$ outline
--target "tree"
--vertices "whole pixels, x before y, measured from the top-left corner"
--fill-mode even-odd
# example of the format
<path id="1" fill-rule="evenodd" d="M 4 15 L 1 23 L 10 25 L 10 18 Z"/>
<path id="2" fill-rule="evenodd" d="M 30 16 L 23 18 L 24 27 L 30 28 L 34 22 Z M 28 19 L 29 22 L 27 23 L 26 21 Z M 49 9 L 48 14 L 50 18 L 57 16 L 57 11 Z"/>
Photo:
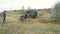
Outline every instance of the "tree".
<path id="1" fill-rule="evenodd" d="M 23 5 L 22 7 L 22 14 L 26 13 L 25 12 L 25 9 Z"/>
<path id="2" fill-rule="evenodd" d="M 56 3 L 53 9 L 51 17 L 55 19 L 60 20 L 60 2 L 59 2 L 57 3 Z"/>

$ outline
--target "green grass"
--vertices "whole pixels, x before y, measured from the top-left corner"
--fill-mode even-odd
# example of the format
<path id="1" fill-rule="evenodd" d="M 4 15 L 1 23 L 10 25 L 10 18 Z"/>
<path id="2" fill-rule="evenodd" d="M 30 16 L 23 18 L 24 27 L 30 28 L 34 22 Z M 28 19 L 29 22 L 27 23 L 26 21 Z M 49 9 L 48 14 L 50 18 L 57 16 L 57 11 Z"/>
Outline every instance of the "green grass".
<path id="1" fill-rule="evenodd" d="M 54 24 L 50 24 L 38 23 L 33 23 L 33 22 L 29 24 L 30 23 L 25 22 L 23 23 L 8 23 L 4 24 L 4 28 L 5 26 L 4 30 L 6 34 L 35 34 L 33 33 L 38 34 L 48 34 L 46 33 L 51 34 L 49 33 L 54 34 L 60 34 L 60 25 Z"/>

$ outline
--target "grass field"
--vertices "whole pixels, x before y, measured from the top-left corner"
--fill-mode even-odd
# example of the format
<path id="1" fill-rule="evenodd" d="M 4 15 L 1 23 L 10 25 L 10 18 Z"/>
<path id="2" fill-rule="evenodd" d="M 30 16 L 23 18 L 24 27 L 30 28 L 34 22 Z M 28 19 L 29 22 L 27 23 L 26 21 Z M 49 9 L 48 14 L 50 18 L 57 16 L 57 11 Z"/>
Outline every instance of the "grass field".
<path id="1" fill-rule="evenodd" d="M 12 13 L 7 13 L 6 22 L 5 24 L 2 23 L 2 19 L 0 19 L 0 34 L 60 34 L 60 24 L 54 24 L 47 22 L 49 23 L 43 23 L 38 19 L 30 19 L 30 18 L 25 20 L 25 21 L 22 22 L 18 20 L 18 19 L 20 15 L 17 14 L 19 13 L 14 12 L 16 13 L 10 12 Z"/>

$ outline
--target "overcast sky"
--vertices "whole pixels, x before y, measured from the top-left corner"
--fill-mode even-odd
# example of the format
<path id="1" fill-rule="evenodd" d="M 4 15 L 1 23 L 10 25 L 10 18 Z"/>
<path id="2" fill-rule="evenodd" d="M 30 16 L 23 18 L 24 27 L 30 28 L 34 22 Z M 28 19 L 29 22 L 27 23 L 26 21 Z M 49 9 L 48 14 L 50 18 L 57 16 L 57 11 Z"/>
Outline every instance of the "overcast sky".
<path id="1" fill-rule="evenodd" d="M 54 4 L 59 0 L 0 0 L 0 12 L 3 10 L 17 10 L 21 9 L 22 6 L 26 7 L 24 8 L 27 9 L 27 7 L 35 8 L 39 9 L 42 8 L 40 9 L 45 8 L 49 8 L 54 6 Z"/>

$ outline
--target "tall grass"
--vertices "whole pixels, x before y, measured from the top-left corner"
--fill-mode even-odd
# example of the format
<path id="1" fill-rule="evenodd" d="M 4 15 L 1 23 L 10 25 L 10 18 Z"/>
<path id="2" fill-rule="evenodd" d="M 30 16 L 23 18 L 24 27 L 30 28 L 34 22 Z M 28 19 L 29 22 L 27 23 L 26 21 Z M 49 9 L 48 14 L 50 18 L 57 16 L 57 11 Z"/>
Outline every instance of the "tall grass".
<path id="1" fill-rule="evenodd" d="M 29 22 L 25 22 L 23 23 L 15 23 L 17 24 L 12 23 L 8 23 L 4 25 L 5 28 L 4 29 L 5 33 L 8 34 L 60 34 L 60 25 L 52 24 L 47 24 L 35 23 L 32 22 L 32 24 L 29 24 Z"/>

